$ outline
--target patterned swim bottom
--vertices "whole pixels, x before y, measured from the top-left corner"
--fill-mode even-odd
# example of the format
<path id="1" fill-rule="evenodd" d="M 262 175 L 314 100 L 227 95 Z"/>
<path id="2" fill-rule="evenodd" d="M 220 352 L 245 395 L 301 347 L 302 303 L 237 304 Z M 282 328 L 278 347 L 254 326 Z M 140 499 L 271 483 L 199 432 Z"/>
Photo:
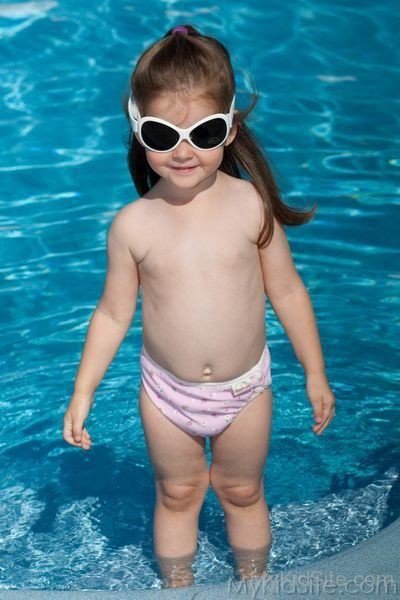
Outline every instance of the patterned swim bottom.
<path id="1" fill-rule="evenodd" d="M 271 386 L 272 380 L 270 369 L 271 356 L 266 343 L 263 352 L 258 362 L 246 373 L 231 380 L 220 382 L 189 382 L 177 377 L 172 373 L 157 364 L 149 355 L 143 344 L 140 359 L 142 383 L 148 395 L 157 408 L 172 422 L 187 433 L 204 437 L 216 435 L 228 427 L 242 409 L 265 389 Z"/>

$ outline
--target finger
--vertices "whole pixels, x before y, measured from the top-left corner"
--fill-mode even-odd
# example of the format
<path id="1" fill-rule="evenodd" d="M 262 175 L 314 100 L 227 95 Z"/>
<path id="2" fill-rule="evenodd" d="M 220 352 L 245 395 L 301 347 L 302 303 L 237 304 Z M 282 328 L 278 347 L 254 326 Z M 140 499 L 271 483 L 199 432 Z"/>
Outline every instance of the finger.
<path id="1" fill-rule="evenodd" d="M 328 397 L 326 398 L 322 398 L 322 400 L 320 404 L 316 407 L 314 407 L 314 411 L 317 418 L 316 419 L 320 419 L 320 422 L 325 420 L 330 414 L 332 410 L 335 406 L 335 402 L 331 399 Z"/>
<path id="2" fill-rule="evenodd" d="M 70 424 L 66 424 L 66 425 L 63 430 L 63 437 L 66 442 L 76 447 L 81 447 L 83 442 L 85 438 L 84 439 L 83 435 L 79 435 L 79 440 L 77 434 L 74 434 L 73 431 L 72 427 Z"/>
<path id="3" fill-rule="evenodd" d="M 314 404 L 314 421 L 317 423 L 322 423 L 322 422 L 326 416 L 326 414 L 324 417 L 324 410 L 322 406 L 322 404 L 318 405 L 320 406 L 315 406 Z"/>
<path id="4" fill-rule="evenodd" d="M 84 429 L 83 434 L 82 444 L 85 449 L 89 449 L 91 447 L 92 441 L 89 434 L 86 429 Z"/>
<path id="5" fill-rule="evenodd" d="M 83 431 L 84 427 L 82 423 L 78 422 L 75 422 L 72 427 L 72 433 L 74 440 L 78 443 L 82 442 L 83 436 L 84 438 Z"/>
<path id="6" fill-rule="evenodd" d="M 318 435 L 320 435 L 328 426 L 333 419 L 333 418 L 335 415 L 335 410 L 333 409 L 331 413 L 330 413 L 325 421 L 314 430 L 314 434 L 315 433 Z"/>
<path id="7" fill-rule="evenodd" d="M 81 442 L 75 442 L 74 438 L 73 438 L 72 434 L 68 433 L 64 433 L 63 435 L 63 439 L 68 443 L 74 446 L 81 447 Z"/>
<path id="8" fill-rule="evenodd" d="M 317 404 L 314 400 L 313 407 L 314 415 L 314 419 L 319 427 L 326 419 L 329 415 L 333 405 L 330 401 L 329 403 L 326 398 L 321 398 Z"/>
<path id="9" fill-rule="evenodd" d="M 328 418 L 329 418 L 330 414 L 329 410 L 327 411 L 324 410 L 324 412 L 314 425 L 313 427 L 318 429 L 319 428 L 323 426 Z"/>
<path id="10" fill-rule="evenodd" d="M 69 418 L 65 418 L 63 424 L 63 437 L 64 441 L 75 447 L 83 447 L 84 445 L 90 447 L 91 441 L 87 439 L 88 432 L 86 430 L 86 435 L 82 430 L 82 435 L 78 437 L 80 437 L 79 441 L 75 439 L 75 435 L 73 433 L 73 426 L 71 421 Z"/>
<path id="11" fill-rule="evenodd" d="M 64 420 L 63 427 L 62 435 L 64 440 L 68 443 L 75 445 L 72 434 L 72 428 L 71 424 L 68 420 Z"/>
<path id="12" fill-rule="evenodd" d="M 319 428 L 324 425 L 327 420 L 331 415 L 335 408 L 334 404 L 330 404 L 324 406 L 320 420 L 315 427 Z"/>
<path id="13" fill-rule="evenodd" d="M 327 421 L 332 415 L 334 411 L 334 407 L 329 407 L 331 408 L 326 408 L 324 411 L 324 413 L 320 423 L 318 423 L 317 428 L 321 427 L 325 425 Z"/>

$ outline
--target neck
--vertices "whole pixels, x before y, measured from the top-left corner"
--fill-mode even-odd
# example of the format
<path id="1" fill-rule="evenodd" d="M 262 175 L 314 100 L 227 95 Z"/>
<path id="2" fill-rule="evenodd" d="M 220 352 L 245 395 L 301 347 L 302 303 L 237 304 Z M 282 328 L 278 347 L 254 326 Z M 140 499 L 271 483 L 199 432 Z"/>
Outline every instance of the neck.
<path id="1" fill-rule="evenodd" d="M 215 192 L 217 187 L 220 183 L 223 173 L 218 170 L 217 171 L 197 185 L 190 188 L 182 189 L 171 184 L 171 182 L 161 179 L 152 187 L 152 192 L 163 198 L 163 200 L 169 204 L 178 206 L 190 203 L 200 203 L 207 197 L 209 197 L 210 192 Z"/>

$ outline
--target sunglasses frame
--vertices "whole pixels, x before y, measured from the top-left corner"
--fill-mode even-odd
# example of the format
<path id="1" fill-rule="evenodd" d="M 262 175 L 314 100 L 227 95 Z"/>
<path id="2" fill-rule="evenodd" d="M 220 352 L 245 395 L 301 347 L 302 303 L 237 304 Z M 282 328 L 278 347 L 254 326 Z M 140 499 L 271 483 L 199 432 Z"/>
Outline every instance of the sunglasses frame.
<path id="1" fill-rule="evenodd" d="M 198 121 L 188 128 L 182 129 L 165 120 L 156 117 L 150 116 L 141 117 L 135 101 L 131 93 L 128 103 L 128 109 L 131 125 L 134 133 L 137 133 L 140 143 L 146 148 L 153 152 L 159 152 L 161 153 L 170 152 L 178 146 L 182 140 L 186 140 L 197 150 L 204 151 L 216 149 L 224 143 L 229 135 L 230 131 L 232 127 L 235 101 L 235 96 L 234 94 L 229 112 L 225 114 L 221 113 L 216 113 L 206 117 Z M 179 138 L 176 144 L 167 150 L 156 150 L 147 145 L 142 138 L 141 131 L 143 124 L 149 121 L 156 122 L 165 125 L 169 127 L 179 134 Z M 227 126 L 227 132 L 225 138 L 217 145 L 210 148 L 199 148 L 190 138 L 191 132 L 199 126 L 216 118 L 220 118 L 224 120 Z"/>

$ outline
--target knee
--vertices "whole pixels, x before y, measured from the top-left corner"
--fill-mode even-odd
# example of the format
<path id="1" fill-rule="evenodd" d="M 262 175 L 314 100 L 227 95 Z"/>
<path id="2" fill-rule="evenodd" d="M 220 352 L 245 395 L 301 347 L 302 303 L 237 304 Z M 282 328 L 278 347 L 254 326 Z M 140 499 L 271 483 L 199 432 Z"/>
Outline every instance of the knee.
<path id="1" fill-rule="evenodd" d="M 220 501 L 223 506 L 248 507 L 257 503 L 263 496 L 263 486 L 261 481 L 247 481 L 241 482 L 223 481 L 216 481 L 211 479 L 211 485 Z"/>
<path id="2" fill-rule="evenodd" d="M 209 486 L 209 478 L 208 471 L 205 475 L 199 476 L 188 481 L 183 481 L 179 482 L 175 480 L 165 479 L 159 480 L 156 485 L 158 499 L 164 507 L 173 512 L 179 512 L 196 508 L 202 504 L 205 495 Z"/>

